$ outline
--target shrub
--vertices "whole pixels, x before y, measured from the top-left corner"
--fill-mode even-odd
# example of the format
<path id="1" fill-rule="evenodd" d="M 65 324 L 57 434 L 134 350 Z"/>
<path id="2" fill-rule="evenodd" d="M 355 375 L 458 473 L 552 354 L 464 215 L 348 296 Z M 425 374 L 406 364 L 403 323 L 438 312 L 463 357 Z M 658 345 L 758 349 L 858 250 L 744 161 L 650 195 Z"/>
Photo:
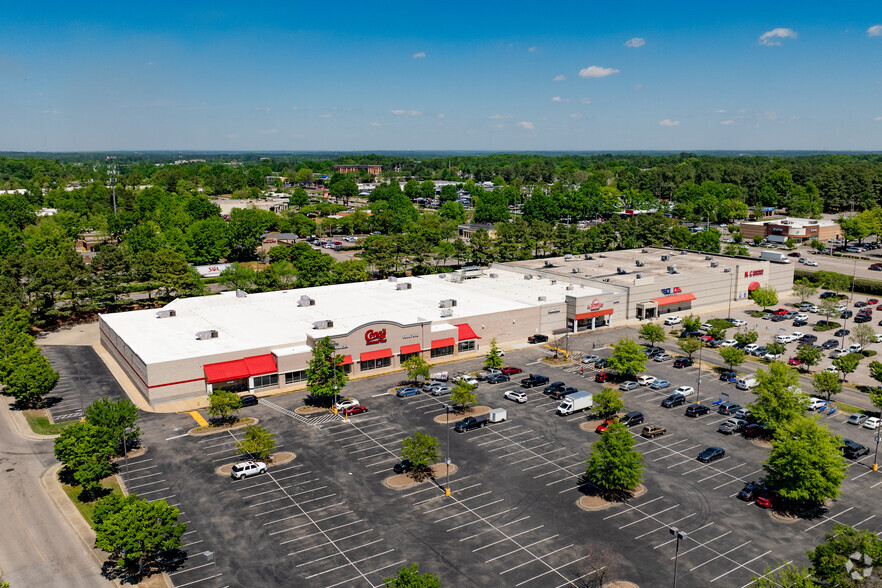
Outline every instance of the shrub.
<path id="1" fill-rule="evenodd" d="M 711 319 L 706 321 L 715 328 L 725 331 L 725 330 L 733 327 L 732 323 L 727 320 L 723 319 Z"/>
<path id="2" fill-rule="evenodd" d="M 813 328 L 814 331 L 819 332 L 823 332 L 831 330 L 840 328 L 840 323 L 833 321 L 819 321 Z"/>

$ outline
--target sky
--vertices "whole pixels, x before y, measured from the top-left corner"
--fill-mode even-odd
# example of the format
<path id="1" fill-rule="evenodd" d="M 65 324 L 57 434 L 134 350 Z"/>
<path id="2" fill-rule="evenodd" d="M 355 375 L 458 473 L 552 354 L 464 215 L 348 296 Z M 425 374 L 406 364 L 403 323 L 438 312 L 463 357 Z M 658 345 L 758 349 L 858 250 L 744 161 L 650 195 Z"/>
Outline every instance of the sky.
<path id="1" fill-rule="evenodd" d="M 833 4 L 816 0 L 728 3 L 679 1 L 577 2 L 470 1 L 424 2 L 237 2 L 192 0 L 188 2 L 34 2 L 4 3 L 0 25 L 0 151 L 209 150 L 482 150 L 499 151 L 690 150 L 837 150 L 882 151 L 882 2 L 858 0 Z"/>

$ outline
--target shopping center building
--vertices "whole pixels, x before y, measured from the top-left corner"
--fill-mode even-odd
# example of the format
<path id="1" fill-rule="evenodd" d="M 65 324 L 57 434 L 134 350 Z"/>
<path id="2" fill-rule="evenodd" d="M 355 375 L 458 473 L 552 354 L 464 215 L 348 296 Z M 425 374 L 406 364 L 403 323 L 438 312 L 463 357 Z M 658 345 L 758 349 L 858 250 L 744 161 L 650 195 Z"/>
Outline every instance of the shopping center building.
<path id="1" fill-rule="evenodd" d="M 352 379 L 400 369 L 403 361 L 417 353 L 431 363 L 486 353 L 491 338 L 503 346 L 526 343 L 527 336 L 539 333 L 553 336 L 587 332 L 636 319 L 655 318 L 671 312 L 690 312 L 744 302 L 752 288 L 771 284 L 781 293 L 789 292 L 793 278 L 793 264 L 674 251 L 654 248 L 500 264 L 454 273 L 252 294 L 237 292 L 175 300 L 159 310 L 151 309 L 99 316 L 101 342 L 152 406 L 186 398 L 203 397 L 216 389 L 258 392 L 305 388 L 306 372 L 316 340 L 330 337 Z"/>

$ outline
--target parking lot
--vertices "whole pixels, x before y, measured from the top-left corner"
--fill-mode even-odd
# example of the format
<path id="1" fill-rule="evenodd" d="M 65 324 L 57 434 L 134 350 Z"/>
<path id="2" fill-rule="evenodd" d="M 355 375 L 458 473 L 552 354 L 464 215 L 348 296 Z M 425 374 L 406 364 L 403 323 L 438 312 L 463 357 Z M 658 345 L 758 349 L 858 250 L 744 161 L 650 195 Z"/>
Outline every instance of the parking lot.
<path id="1" fill-rule="evenodd" d="M 46 400 L 54 422 L 76 421 L 84 416 L 84 409 L 95 400 L 102 397 L 117 399 L 124 396 L 124 392 L 92 347 L 72 345 L 46 345 L 40 349 L 60 376 L 58 383 Z"/>

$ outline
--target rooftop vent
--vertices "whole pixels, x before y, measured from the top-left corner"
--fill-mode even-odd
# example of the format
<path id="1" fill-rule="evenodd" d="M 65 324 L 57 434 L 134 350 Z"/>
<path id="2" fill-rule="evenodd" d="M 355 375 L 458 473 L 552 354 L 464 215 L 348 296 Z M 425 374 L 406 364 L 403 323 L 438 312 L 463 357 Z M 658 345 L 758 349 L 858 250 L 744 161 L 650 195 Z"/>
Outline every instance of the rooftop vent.
<path id="1" fill-rule="evenodd" d="M 645 263 L 640 260 L 636 260 L 634 264 L 638 267 L 644 267 Z"/>
<path id="2" fill-rule="evenodd" d="M 440 301 L 439 306 L 441 308 L 451 308 L 456 306 L 458 302 L 454 299 L 445 299 Z"/>
<path id="3" fill-rule="evenodd" d="M 624 268 L 618 267 L 617 266 L 616 272 L 617 270 L 617 274 L 622 275 L 627 273 L 627 272 Z"/>
<path id="4" fill-rule="evenodd" d="M 551 285 L 555 285 L 557 282 L 557 280 L 552 280 L 550 281 Z"/>
<path id="5" fill-rule="evenodd" d="M 569 291 L 574 290 L 574 285 L 570 284 L 566 286 L 566 290 Z"/>
<path id="6" fill-rule="evenodd" d="M 554 267 L 552 263 L 550 261 L 546 260 L 544 263 L 544 267 L 549 268 Z"/>
<path id="7" fill-rule="evenodd" d="M 174 310 L 161 310 L 156 313 L 157 318 L 168 318 L 176 316 L 176 311 Z"/>
<path id="8" fill-rule="evenodd" d="M 641 253 L 649 253 L 649 251 L 645 248 L 641 250 Z"/>
<path id="9" fill-rule="evenodd" d="M 667 262 L 669 260 L 669 256 L 667 255 L 662 255 L 661 257 L 661 261 L 663 262 Z"/>
<path id="10" fill-rule="evenodd" d="M 539 302 L 543 302 L 547 300 L 546 296 L 539 296 L 538 299 Z"/>
<path id="11" fill-rule="evenodd" d="M 679 254 L 682 255 L 686 255 L 687 253 L 687 251 L 683 250 L 681 250 Z"/>
<path id="12" fill-rule="evenodd" d="M 412 284 L 408 282 L 404 282 L 396 284 L 396 290 L 400 291 L 403 290 L 408 290 L 412 289 Z"/>
<path id="13" fill-rule="evenodd" d="M 573 258 L 574 257 L 570 254 L 566 254 L 564 257 L 565 261 L 571 261 Z"/>
<path id="14" fill-rule="evenodd" d="M 580 273 L 580 269 L 578 268 L 572 268 L 572 273 L 576 274 L 579 273 Z"/>
<path id="15" fill-rule="evenodd" d="M 302 295 L 299 300 L 297 304 L 298 308 L 299 307 L 315 306 L 315 300 L 306 295 Z"/>
<path id="16" fill-rule="evenodd" d="M 602 253 L 598 256 L 601 258 L 606 258 L 606 255 Z"/>
<path id="17" fill-rule="evenodd" d="M 442 308 L 440 312 L 440 315 L 442 318 L 447 317 L 451 317 L 453 314 L 453 310 L 450 308 Z"/>
<path id="18" fill-rule="evenodd" d="M 218 330 L 207 330 L 205 331 L 201 331 L 196 333 L 196 340 L 207 340 L 219 337 L 218 336 Z"/>
<path id="19" fill-rule="evenodd" d="M 642 275 L 640 274 L 636 274 L 635 278 L 637 279 L 641 279 L 642 277 Z"/>
<path id="20" fill-rule="evenodd" d="M 526 274 L 525 276 L 524 274 L 524 279 L 526 280 L 530 280 L 534 277 L 530 274 Z"/>
<path id="21" fill-rule="evenodd" d="M 712 262 L 711 262 L 710 266 L 711 268 L 715 268 L 719 266 L 718 262 L 714 262 L 716 261 Z"/>
<path id="22" fill-rule="evenodd" d="M 388 277 L 388 281 L 391 282 L 397 282 L 397 277 L 393 276 L 389 276 L 391 277 Z"/>
<path id="23" fill-rule="evenodd" d="M 313 328 L 319 330 L 333 328 L 334 325 L 332 320 L 320 320 L 322 321 L 317 321 L 313 323 Z"/>
<path id="24" fill-rule="evenodd" d="M 667 266 L 667 272 L 670 274 L 676 274 L 678 273 L 676 265 L 669 265 L 671 266 Z"/>
<path id="25" fill-rule="evenodd" d="M 490 273 L 489 276 L 491 278 L 498 278 L 498 274 L 494 273 Z"/>
<path id="26" fill-rule="evenodd" d="M 244 291 L 240 289 L 237 289 L 235 293 L 236 297 L 239 298 L 243 298 L 247 297 L 247 293 Z"/>
<path id="27" fill-rule="evenodd" d="M 713 259 L 713 257 L 709 255 L 706 255 L 705 258 L 706 261 L 711 261 L 709 260 Z"/>
<path id="28" fill-rule="evenodd" d="M 591 255 L 587 254 L 585 254 L 584 257 L 584 259 L 588 260 L 592 260 L 593 259 Z"/>
<path id="29" fill-rule="evenodd" d="M 729 273 L 731 271 L 730 268 L 724 268 L 724 273 Z"/>

